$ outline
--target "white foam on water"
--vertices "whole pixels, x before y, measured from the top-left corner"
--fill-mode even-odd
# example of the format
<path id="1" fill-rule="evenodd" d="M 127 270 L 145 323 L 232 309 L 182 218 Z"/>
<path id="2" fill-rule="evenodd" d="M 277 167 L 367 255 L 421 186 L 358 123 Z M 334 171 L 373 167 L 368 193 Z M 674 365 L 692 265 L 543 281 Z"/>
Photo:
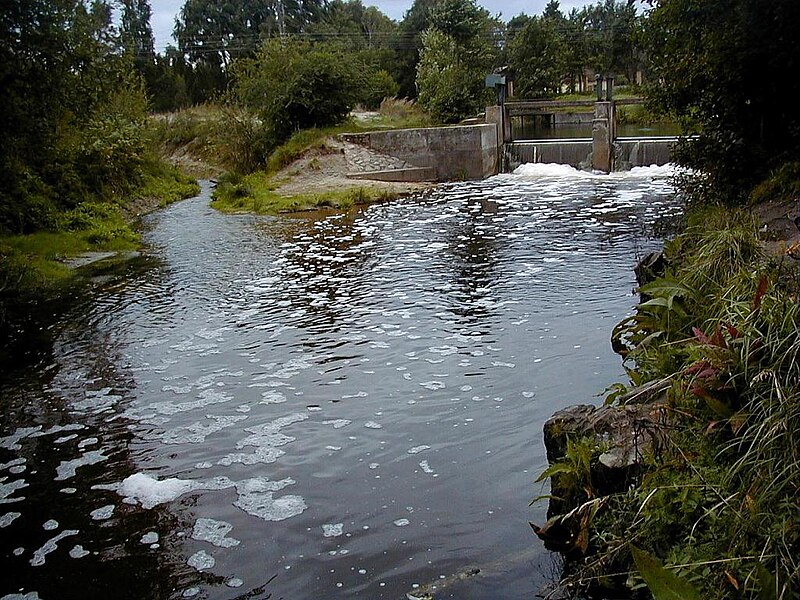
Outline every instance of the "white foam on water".
<path id="1" fill-rule="evenodd" d="M 324 537 L 340 537 L 343 533 L 343 523 L 338 523 L 334 524 L 322 524 L 323 534 Z"/>
<path id="2" fill-rule="evenodd" d="M 68 494 L 72 494 L 76 493 L 77 489 L 72 487 L 67 487 L 59 490 L 61 493 Z"/>
<path id="3" fill-rule="evenodd" d="M 40 426 L 36 426 L 34 427 L 27 427 L 19 428 L 12 434 L 4 437 L 0 437 L 0 447 L 10 450 L 19 450 L 22 448 L 19 442 L 24 439 L 40 431 L 43 428 Z"/>
<path id="4" fill-rule="evenodd" d="M 51 519 L 47 521 L 42 526 L 45 531 L 51 531 L 57 529 L 59 526 L 59 522 L 53 519 Z"/>
<path id="5" fill-rule="evenodd" d="M 143 407 L 135 412 L 137 414 L 147 411 L 152 411 L 157 414 L 170 416 L 195 410 L 209 406 L 226 403 L 233 400 L 233 397 L 229 394 L 212 389 L 203 389 L 195 399 L 184 402 L 163 402 L 153 403 Z"/>
<path id="6" fill-rule="evenodd" d="M 265 477 L 257 477 L 237 483 L 236 487 L 239 497 L 233 504 L 248 514 L 269 521 L 281 521 L 299 515 L 308 508 L 303 497 L 295 495 L 287 495 L 277 498 L 272 497 L 275 492 L 295 483 L 292 479 L 288 478 L 280 481 L 271 481 Z"/>
<path id="7" fill-rule="evenodd" d="M 240 540 L 233 538 L 226 537 L 233 527 L 233 525 L 224 521 L 219 521 L 209 518 L 198 518 L 194 525 L 191 537 L 196 540 L 208 542 L 215 546 L 226 548 L 236 546 L 240 544 Z"/>
<path id="8" fill-rule="evenodd" d="M 410 454 L 417 454 L 424 451 L 429 450 L 431 447 L 428 445 L 420 445 L 411 448 L 407 451 L 409 455 Z"/>
<path id="9" fill-rule="evenodd" d="M 78 467 L 101 463 L 109 458 L 103 454 L 102 450 L 95 450 L 84 453 L 80 458 L 62 462 L 56 469 L 57 475 L 54 480 L 58 481 L 65 480 L 75 476 Z"/>
<path id="10" fill-rule="evenodd" d="M 278 458 L 284 455 L 284 451 L 277 448 L 266 446 L 258 447 L 253 453 L 230 453 L 218 460 L 217 464 L 224 466 L 229 466 L 236 463 L 245 465 L 262 464 L 270 464 L 276 462 Z M 291 438 L 291 442 L 295 438 Z"/>
<path id="11" fill-rule="evenodd" d="M 34 552 L 34 556 L 30 561 L 31 566 L 40 566 L 45 564 L 45 556 L 57 549 L 57 543 L 64 538 L 77 535 L 80 532 L 77 530 L 65 530 L 49 540 L 40 548 Z"/>
<path id="12" fill-rule="evenodd" d="M 4 595 L 0 600 L 41 600 L 37 592 L 35 591 L 25 593 L 15 593 Z"/>
<path id="13" fill-rule="evenodd" d="M 229 415 L 225 416 L 207 415 L 205 416 L 211 423 L 205 423 L 198 421 L 186 426 L 182 426 L 167 430 L 160 434 L 155 436 L 155 439 L 160 439 L 163 443 L 172 445 L 190 443 L 198 444 L 204 442 L 208 436 L 218 432 L 248 418 L 248 415 Z"/>
<path id="14" fill-rule="evenodd" d="M 432 474 L 435 472 L 434 471 L 430 466 L 427 460 L 424 460 L 419 463 L 420 467 L 424 473 L 428 474 Z"/>
<path id="15" fill-rule="evenodd" d="M 434 391 L 442 389 L 446 387 L 444 383 L 440 381 L 430 381 L 426 382 L 419 383 L 419 385 L 429 390 Z"/>
<path id="16" fill-rule="evenodd" d="M 82 440 L 78 443 L 78 449 L 82 449 L 86 447 L 87 446 L 94 445 L 98 443 L 99 443 L 99 439 L 96 437 L 89 437 L 91 438 L 86 438 Z"/>
<path id="17" fill-rule="evenodd" d="M 146 545 L 150 545 L 158 543 L 160 538 L 159 534 L 156 532 L 149 532 L 145 534 L 140 538 L 140 543 Z"/>
<path id="18" fill-rule="evenodd" d="M 210 569 L 214 567 L 216 563 L 214 557 L 203 550 L 200 550 L 187 559 L 187 565 L 192 567 L 199 571 Z"/>
<path id="19" fill-rule="evenodd" d="M 369 421 L 364 424 L 365 429 L 366 428 L 373 429 L 382 429 L 383 427 L 381 424 L 374 421 Z"/>
<path id="20" fill-rule="evenodd" d="M 84 425 L 77 423 L 70 423 L 65 425 L 55 425 L 51 427 L 46 430 L 34 432 L 28 437 L 37 437 L 70 431 L 75 431 L 84 429 L 86 427 Z"/>
<path id="21" fill-rule="evenodd" d="M 295 441 L 296 438 L 280 433 L 280 429 L 295 423 L 308 419 L 308 413 L 295 413 L 255 427 L 245 428 L 245 432 L 251 433 L 236 444 L 237 449 L 253 446 L 257 449 L 252 453 L 231 453 L 219 460 L 218 464 L 229 466 L 234 463 L 248 464 L 272 463 L 285 453 L 279 447 Z"/>
<path id="22" fill-rule="evenodd" d="M 332 420 L 326 420 L 321 423 L 327 425 L 332 425 L 334 429 L 339 429 L 351 425 L 352 421 L 345 419 L 336 419 Z"/>
<path id="23" fill-rule="evenodd" d="M 608 173 L 583 171 L 567 165 L 551 163 L 527 163 L 521 165 L 514 170 L 513 175 L 525 178 L 556 178 L 610 180 L 646 179 L 671 177 L 679 172 L 679 168 L 669 163 L 662 166 L 655 165 L 643 167 L 635 167 L 628 171 L 623 171 Z"/>
<path id="24" fill-rule="evenodd" d="M 213 463 L 206 461 L 202 462 L 200 462 L 195 464 L 195 468 L 198 469 L 209 469 L 213 467 Z"/>
<path id="25" fill-rule="evenodd" d="M 161 504 L 172 501 L 186 493 L 199 489 L 198 482 L 173 478 L 164 479 L 159 481 L 143 473 L 136 473 L 126 478 L 118 485 L 117 492 L 129 503 L 140 503 L 144 508 L 149 509 Z"/>
<path id="26" fill-rule="evenodd" d="M 401 518 L 394 521 L 393 522 L 394 525 L 398 527 L 403 527 L 409 525 L 410 523 L 409 519 L 405 518 Z"/>
<path id="27" fill-rule="evenodd" d="M 20 457 L 10 461 L 6 463 L 0 464 L 0 470 L 12 469 L 16 467 L 24 466 L 26 462 L 26 458 Z"/>
<path id="28" fill-rule="evenodd" d="M 326 446 L 326 449 L 334 452 L 342 450 L 342 448 L 341 446 L 337 446 L 330 445 Z"/>
<path id="29" fill-rule="evenodd" d="M 110 504 L 91 511 L 90 515 L 93 520 L 105 520 L 110 519 L 115 509 L 115 504 Z"/>
<path id="30" fill-rule="evenodd" d="M 201 591 L 199 587 L 194 586 L 188 588 L 183 591 L 182 596 L 184 598 L 191 598 L 199 595 Z"/>
<path id="31" fill-rule="evenodd" d="M 78 438 L 78 434 L 71 434 L 66 436 L 60 437 L 54 440 L 54 444 L 62 444 L 74 439 Z"/>
<path id="32" fill-rule="evenodd" d="M 70 406 L 73 411 L 99 413 L 113 409 L 117 402 L 122 399 L 121 395 L 111 393 L 113 389 L 108 387 L 100 390 L 89 390 L 85 392 L 85 399 L 80 401 L 73 401 Z"/>
<path id="33" fill-rule="evenodd" d="M 368 465 L 368 468 L 372 470 L 379 468 L 379 463 L 377 463 L 373 462 Z"/>
<path id="34" fill-rule="evenodd" d="M 86 550 L 80 545 L 75 545 L 69 552 L 69 556 L 74 559 L 82 558 L 90 554 L 90 552 Z"/>
<path id="35" fill-rule="evenodd" d="M 278 404 L 286 402 L 287 400 L 286 396 L 280 392 L 276 390 L 269 390 L 262 393 L 262 399 L 259 404 Z"/>
<path id="36" fill-rule="evenodd" d="M 184 385 L 186 386 L 166 385 L 161 388 L 161 392 L 167 392 L 171 391 L 177 394 L 181 395 L 190 393 L 194 387 L 190 384 Z"/>
<path id="37" fill-rule="evenodd" d="M 0 504 L 17 502 L 25 499 L 24 497 L 12 498 L 8 497 L 18 490 L 29 486 L 23 479 L 13 480 L 8 483 L 4 483 L 5 477 L 0 480 Z"/>
<path id="38" fill-rule="evenodd" d="M 234 577 L 227 580 L 226 579 L 225 585 L 232 588 L 238 588 L 242 586 L 244 582 L 243 581 L 243 580 L 239 578 Z"/>
<path id="39" fill-rule="evenodd" d="M 228 331 L 234 330 L 230 327 L 221 327 L 216 329 L 212 329 L 204 328 L 195 333 L 194 335 L 203 339 L 208 340 L 223 341 L 222 334 Z"/>
<path id="40" fill-rule="evenodd" d="M 8 512 L 0 517 L 0 528 L 4 528 L 9 526 L 14 521 L 21 516 L 21 513 L 15 512 Z"/>

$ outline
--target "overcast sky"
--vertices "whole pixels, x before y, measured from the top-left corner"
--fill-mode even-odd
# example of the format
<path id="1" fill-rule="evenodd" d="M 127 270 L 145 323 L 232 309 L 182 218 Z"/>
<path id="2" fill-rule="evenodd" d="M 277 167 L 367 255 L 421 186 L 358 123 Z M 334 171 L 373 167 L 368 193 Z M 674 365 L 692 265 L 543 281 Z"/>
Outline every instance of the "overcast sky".
<path id="1" fill-rule="evenodd" d="M 157 52 L 162 52 L 168 44 L 176 45 L 172 37 L 175 18 L 179 12 L 185 0 L 151 0 L 152 18 L 151 24 L 155 40 L 155 47 Z M 523 12 L 529 15 L 538 15 L 543 11 L 548 0 L 483 0 L 478 3 L 494 14 L 501 14 L 504 21 Z M 361 0 L 365 6 L 375 5 L 385 14 L 397 21 L 401 20 L 404 14 L 410 7 L 414 0 Z M 560 5 L 562 12 L 568 13 L 571 9 L 594 3 L 587 0 L 561 0 Z"/>

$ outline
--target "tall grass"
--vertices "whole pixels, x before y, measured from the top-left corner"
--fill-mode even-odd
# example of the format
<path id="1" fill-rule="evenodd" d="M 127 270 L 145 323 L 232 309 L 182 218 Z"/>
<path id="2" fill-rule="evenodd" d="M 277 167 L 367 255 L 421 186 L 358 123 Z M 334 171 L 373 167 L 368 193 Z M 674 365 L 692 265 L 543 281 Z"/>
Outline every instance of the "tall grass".
<path id="1" fill-rule="evenodd" d="M 592 544 L 597 552 L 572 579 L 598 580 L 611 566 L 630 576 L 629 584 L 641 584 L 628 557 L 631 543 L 664 560 L 675 572 L 701 590 L 702 598 L 793 598 L 800 590 L 800 324 L 792 263 L 765 256 L 758 239 L 757 224 L 748 214 L 715 210 L 695 214 L 687 231 L 667 246 L 668 270 L 663 278 L 643 288 L 650 296 L 623 328 L 632 351 L 625 357 L 635 384 L 672 375 L 667 408 L 670 415 L 666 447 L 650 457 L 648 470 L 636 487 L 613 498 L 596 520 Z"/>

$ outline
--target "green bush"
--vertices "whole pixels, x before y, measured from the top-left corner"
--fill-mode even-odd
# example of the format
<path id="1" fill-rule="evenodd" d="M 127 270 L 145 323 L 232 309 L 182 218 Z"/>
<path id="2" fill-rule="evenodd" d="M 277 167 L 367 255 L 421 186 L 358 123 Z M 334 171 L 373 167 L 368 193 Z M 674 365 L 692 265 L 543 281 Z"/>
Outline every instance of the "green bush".
<path id="1" fill-rule="evenodd" d="M 366 108 L 371 109 L 377 109 L 385 99 L 395 97 L 399 90 L 399 85 L 387 70 L 378 70 L 372 72 L 367 75 L 364 89 L 359 102 Z"/>
<path id="2" fill-rule="evenodd" d="M 417 69 L 418 102 L 422 108 L 430 113 L 438 121 L 444 123 L 455 123 L 468 116 L 474 115 L 485 107 L 492 93 L 484 87 L 484 76 L 488 72 L 490 59 L 477 52 L 472 52 L 459 45 L 454 38 L 435 29 L 430 29 L 422 34 L 423 47 L 420 52 L 421 57 Z"/>
<path id="3" fill-rule="evenodd" d="M 349 55 L 337 46 L 311 43 L 290 38 L 268 40 L 254 59 L 240 63 L 236 68 L 234 90 L 235 99 L 254 112 L 260 120 L 259 126 L 265 130 L 275 146 L 296 131 L 335 124 L 344 120 L 358 101 L 364 87 L 364 67 L 357 58 Z"/>

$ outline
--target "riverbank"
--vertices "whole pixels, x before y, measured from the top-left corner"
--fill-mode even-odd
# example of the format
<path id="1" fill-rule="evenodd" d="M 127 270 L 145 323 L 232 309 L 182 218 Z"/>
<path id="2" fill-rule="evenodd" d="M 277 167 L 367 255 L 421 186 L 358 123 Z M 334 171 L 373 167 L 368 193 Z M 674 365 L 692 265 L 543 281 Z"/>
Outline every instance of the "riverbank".
<path id="1" fill-rule="evenodd" d="M 231 174 L 221 177 L 211 205 L 222 212 L 237 213 L 273 214 L 325 209 L 346 210 L 355 206 L 394 199 L 431 188 L 434 183 L 366 180 L 349 178 L 348 174 L 352 169 L 352 158 L 358 149 L 334 136 L 313 132 L 303 132 L 278 150 L 270 166 L 265 170 L 242 176 Z M 370 160 L 375 162 L 373 170 L 381 170 L 381 156 L 370 156 L 365 149 L 364 169 L 370 170 Z"/>
<path id="2" fill-rule="evenodd" d="M 8 235 L 0 237 L 0 329 L 4 342 L 0 352 L 7 353 L 19 331 L 27 328 L 20 323 L 27 322 L 40 305 L 60 296 L 71 288 L 82 267 L 100 260 L 112 259 L 118 255 L 132 253 L 139 247 L 139 236 L 135 229 L 135 224 L 141 216 L 171 203 L 197 194 L 199 190 L 198 182 L 163 164 L 154 166 L 143 177 L 139 186 L 126 197 L 112 197 L 104 201 L 84 201 L 71 210 L 55 214 L 50 229 L 21 235 Z"/>
<path id="3" fill-rule="evenodd" d="M 613 343 L 624 359 L 631 383 L 609 388 L 605 408 L 594 410 L 561 413 L 550 422 L 549 469 L 553 493 L 549 524 L 537 530 L 541 537 L 571 557 L 562 585 L 568 589 L 607 586 L 626 589 L 634 597 L 641 597 L 642 576 L 658 599 L 652 577 L 684 590 L 687 598 L 789 598 L 800 588 L 798 516 L 800 512 L 800 409 L 797 404 L 800 345 L 797 266 L 790 249 L 798 234 L 781 202 L 756 207 L 753 211 L 693 210 L 686 231 L 665 246 L 663 260 L 653 262 L 653 269 L 641 288 L 642 302 L 634 315 L 622 321 L 614 330 Z M 633 394 L 629 391 L 656 384 L 658 393 Z M 655 556 L 669 567 L 666 571 L 646 557 Z"/>

